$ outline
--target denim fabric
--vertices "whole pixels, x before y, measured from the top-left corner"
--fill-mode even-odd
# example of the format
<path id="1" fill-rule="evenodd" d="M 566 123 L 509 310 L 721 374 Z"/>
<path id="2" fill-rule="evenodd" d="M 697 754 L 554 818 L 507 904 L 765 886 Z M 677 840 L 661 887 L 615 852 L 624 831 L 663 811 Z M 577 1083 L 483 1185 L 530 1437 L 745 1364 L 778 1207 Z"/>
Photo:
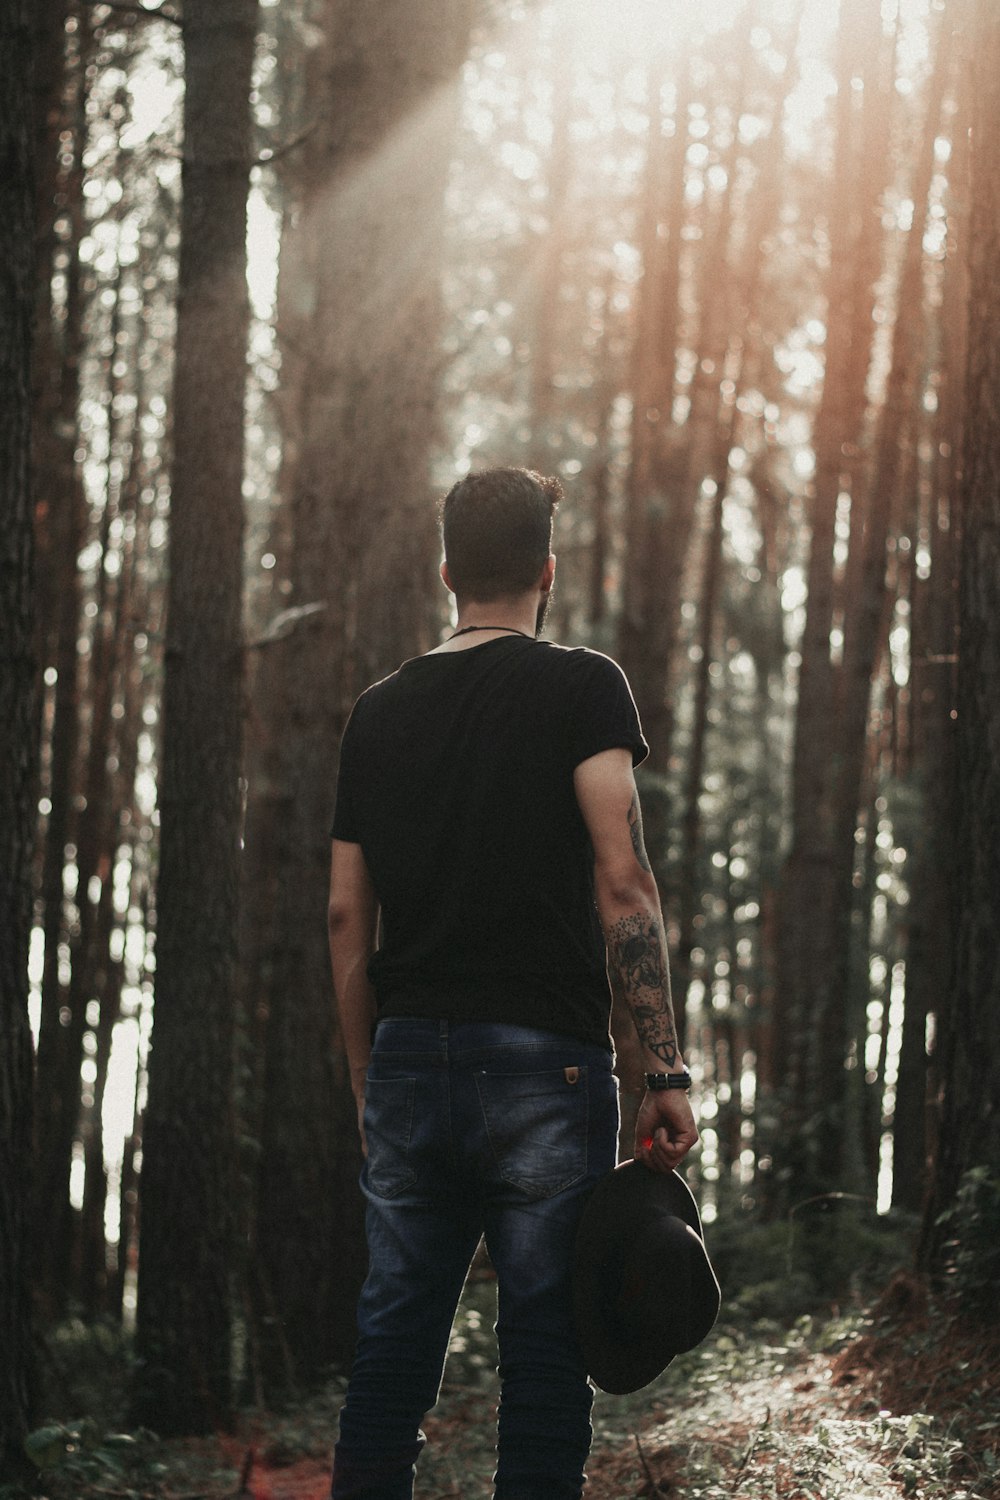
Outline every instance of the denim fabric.
<path id="1" fill-rule="evenodd" d="M 573 1331 L 569 1266 L 576 1227 L 589 1190 L 615 1163 L 618 1119 L 617 1088 L 608 1051 L 551 1033 L 507 1024 L 388 1019 L 378 1025 L 368 1077 L 365 1116 L 368 1156 L 363 1171 L 370 1267 L 358 1306 L 359 1341 L 342 1416 L 334 1467 L 333 1500 L 409 1500 L 423 1437 L 418 1425 L 437 1399 L 450 1329 L 466 1274 L 482 1234 L 497 1273 L 500 1400 L 495 1500 L 575 1500 L 582 1494 L 584 1465 L 590 1444 L 592 1393 Z"/>

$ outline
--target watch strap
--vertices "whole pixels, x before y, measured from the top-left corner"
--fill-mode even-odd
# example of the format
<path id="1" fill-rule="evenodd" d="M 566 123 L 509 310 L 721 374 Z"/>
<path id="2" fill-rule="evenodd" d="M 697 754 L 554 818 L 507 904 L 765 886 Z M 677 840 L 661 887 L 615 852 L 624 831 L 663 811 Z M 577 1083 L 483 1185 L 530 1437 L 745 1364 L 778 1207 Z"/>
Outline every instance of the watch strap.
<path id="1" fill-rule="evenodd" d="M 670 1073 L 658 1073 L 646 1072 L 645 1079 L 647 1089 L 655 1092 L 672 1089 L 690 1090 L 692 1083 L 690 1072 L 686 1066 L 682 1070 Z"/>

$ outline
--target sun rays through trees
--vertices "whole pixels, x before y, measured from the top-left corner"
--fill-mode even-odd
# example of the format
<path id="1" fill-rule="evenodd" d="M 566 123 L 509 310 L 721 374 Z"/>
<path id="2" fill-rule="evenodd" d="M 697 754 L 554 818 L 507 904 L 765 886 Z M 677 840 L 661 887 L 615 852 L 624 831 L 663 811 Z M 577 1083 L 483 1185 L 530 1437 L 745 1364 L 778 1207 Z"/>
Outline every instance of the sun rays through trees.
<path id="1" fill-rule="evenodd" d="M 688 1169 L 710 1227 L 795 1223 L 806 1295 L 845 1292 L 859 1232 L 919 1223 L 928 1266 L 945 1273 L 956 1253 L 936 1217 L 961 1197 L 966 1169 L 999 1174 L 994 1078 L 997 611 L 995 597 L 997 172 L 993 162 L 1000 25 L 988 0 L 617 0 L 379 0 L 185 0 L 174 7 L 44 0 L 4 10 L 5 53 L 31 55 L 30 103 L 0 105 L 5 174 L 4 330 L 3 777 L 0 1120 L 5 1121 L 0 1262 L 12 1275 L 0 1316 L 18 1367 L 0 1391 L 8 1447 L 28 1413 L 24 1286 L 43 1331 L 70 1313 L 113 1320 L 137 1338 L 136 1410 L 163 1431 L 212 1426 L 245 1400 L 285 1401 L 350 1358 L 353 1294 L 363 1270 L 353 1109 L 333 1020 L 323 911 L 339 736 L 359 690 L 441 639 L 449 608 L 438 578 L 434 499 L 468 468 L 520 462 L 561 476 L 557 582 L 547 634 L 613 654 L 629 673 L 653 754 L 640 776 L 646 846 L 663 901 L 684 1047 L 696 1079 L 703 1147 Z M 626 1118 L 636 1084 L 625 1030 L 619 1058 Z M 22 458 L 30 414 L 32 540 Z M 29 546 L 37 552 L 33 618 L 26 608 Z M 21 336 L 34 308 L 33 361 Z"/>

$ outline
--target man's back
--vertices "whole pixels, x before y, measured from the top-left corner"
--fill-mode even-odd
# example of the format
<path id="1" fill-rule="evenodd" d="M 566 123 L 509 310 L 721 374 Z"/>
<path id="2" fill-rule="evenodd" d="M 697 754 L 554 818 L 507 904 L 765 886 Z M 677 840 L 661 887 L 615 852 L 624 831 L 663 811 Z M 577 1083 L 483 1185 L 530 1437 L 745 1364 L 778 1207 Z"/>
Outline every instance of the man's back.
<path id="1" fill-rule="evenodd" d="M 361 696 L 345 734 L 334 836 L 360 843 L 382 908 L 382 942 L 370 968 L 381 1014 L 506 1020 L 567 1031 L 607 1046 L 608 993 L 603 939 L 594 905 L 589 838 L 574 792 L 573 771 L 580 762 L 612 746 L 630 748 L 636 763 L 646 752 L 628 685 L 616 664 L 599 654 L 508 635 L 469 648 L 415 658 Z"/>

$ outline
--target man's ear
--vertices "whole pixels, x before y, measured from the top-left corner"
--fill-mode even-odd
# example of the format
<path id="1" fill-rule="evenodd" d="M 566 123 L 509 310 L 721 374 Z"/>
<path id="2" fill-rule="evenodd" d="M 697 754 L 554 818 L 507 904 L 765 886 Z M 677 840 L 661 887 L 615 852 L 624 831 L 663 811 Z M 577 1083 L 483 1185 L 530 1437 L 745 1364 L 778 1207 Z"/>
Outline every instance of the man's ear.
<path id="1" fill-rule="evenodd" d="M 440 575 L 445 586 L 450 592 L 455 593 L 455 591 L 448 568 L 447 562 L 443 560 L 440 566 Z"/>
<path id="2" fill-rule="evenodd" d="M 540 581 L 542 592 L 548 593 L 551 589 L 553 584 L 556 566 L 556 558 L 554 554 L 549 554 L 543 569 Z"/>

